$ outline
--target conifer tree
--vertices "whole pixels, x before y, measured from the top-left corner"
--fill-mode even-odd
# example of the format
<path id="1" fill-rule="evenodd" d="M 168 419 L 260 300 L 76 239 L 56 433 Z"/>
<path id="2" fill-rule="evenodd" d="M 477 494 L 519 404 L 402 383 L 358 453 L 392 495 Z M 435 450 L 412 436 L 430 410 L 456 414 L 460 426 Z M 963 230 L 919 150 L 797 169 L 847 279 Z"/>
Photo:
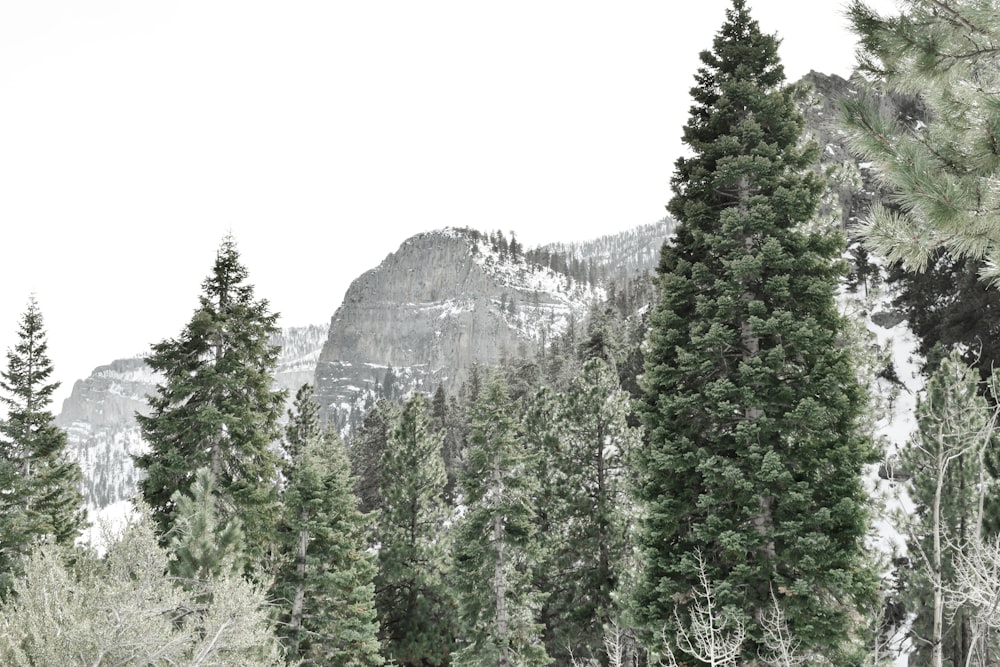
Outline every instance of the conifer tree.
<path id="1" fill-rule="evenodd" d="M 47 343 L 42 314 L 33 296 L 18 326 L 18 342 L 7 353 L 7 369 L 0 373 L 0 401 L 6 409 L 6 417 L 0 421 L 0 475 L 3 491 L 0 506 L 5 508 L 0 520 L 7 540 L 0 547 L 0 595 L 8 588 L 10 575 L 17 571 L 20 557 L 27 554 L 32 545 L 50 537 L 60 544 L 72 544 L 84 523 L 83 499 L 78 487 L 81 477 L 79 466 L 68 458 L 66 433 L 56 425 L 50 407 L 52 393 L 59 387 L 59 382 L 50 382 L 53 366 L 47 354 Z"/>
<path id="2" fill-rule="evenodd" d="M 0 602 L 4 599 L 12 588 L 16 578 L 21 572 L 22 559 L 26 554 L 31 541 L 24 510 L 19 500 L 22 481 L 14 462 L 0 457 L 0 489 L 5 489 L 7 493 L 0 493 Z"/>
<path id="3" fill-rule="evenodd" d="M 516 438 L 513 406 L 501 375 L 497 373 L 488 383 L 472 408 L 471 438 L 467 466 L 461 479 L 467 508 L 456 544 L 455 570 L 459 576 L 463 647 L 455 654 L 453 664 L 472 666 L 488 664 L 507 667 L 545 665 L 550 662 L 542 638 L 542 626 L 538 619 L 542 596 L 532 588 L 532 567 L 537 558 L 537 547 L 533 521 L 533 506 L 538 484 L 532 473 L 531 453 Z"/>
<path id="4" fill-rule="evenodd" d="M 382 462 L 391 432 L 398 417 L 399 407 L 386 399 L 379 399 L 371 409 L 364 416 L 361 426 L 351 434 L 349 441 L 349 456 L 352 474 L 356 481 L 355 491 L 360 501 L 360 510 L 367 514 L 381 506 Z"/>
<path id="5" fill-rule="evenodd" d="M 995 3 L 981 0 L 906 0 L 900 3 L 902 15 L 883 17 L 860 0 L 853 0 L 849 12 L 855 32 L 860 36 L 859 67 L 887 91 L 919 95 L 929 118 L 926 124 L 888 116 L 874 101 L 863 95 L 845 104 L 845 116 L 854 147 L 865 159 L 874 162 L 881 178 L 895 191 L 893 206 L 875 206 L 862 228 L 866 243 L 877 253 L 912 270 L 922 271 L 933 254 L 942 248 L 955 257 L 984 261 L 982 274 L 994 281 L 1000 276 L 1000 224 L 996 219 L 1000 204 L 1000 190 L 995 186 L 1000 173 L 1000 104 L 996 103 L 1000 74 L 996 45 L 1000 39 L 1000 21 Z"/>
<path id="6" fill-rule="evenodd" d="M 693 153 L 677 160 L 669 211 L 679 221 L 675 240 L 663 248 L 658 270 L 661 300 L 650 321 L 642 414 L 649 438 L 638 457 L 645 571 L 639 584 L 637 614 L 656 635 L 688 616 L 689 592 L 699 585 L 697 553 L 722 607 L 730 607 L 747 626 L 746 659 L 753 659 L 762 645 L 761 623 L 775 595 L 793 634 L 801 640 L 803 652 L 821 651 L 834 660 L 849 640 L 857 604 L 872 590 L 872 576 L 863 565 L 862 539 L 867 529 L 866 496 L 861 483 L 861 465 L 874 460 L 873 449 L 857 425 L 865 403 L 833 297 L 841 267 L 835 261 L 843 246 L 839 237 L 806 228 L 817 206 L 821 183 L 809 169 L 816 157 L 816 145 L 800 143 L 803 120 L 795 105 L 795 89 L 786 88 L 775 37 L 763 34 L 743 0 L 734 0 L 711 51 L 703 52 L 684 140 Z"/>
<path id="7" fill-rule="evenodd" d="M 402 665 L 416 666 L 435 666 L 448 664 L 454 633 L 454 599 L 446 578 L 450 568 L 450 537 L 444 526 L 451 512 L 444 499 L 446 477 L 441 453 L 442 435 L 430 432 L 427 401 L 418 393 L 406 402 L 388 441 L 382 464 L 381 509 L 378 520 L 377 538 L 379 543 L 376 600 L 385 657 Z"/>
<path id="8" fill-rule="evenodd" d="M 269 342 L 278 331 L 267 301 L 256 299 L 232 236 L 224 237 L 210 275 L 203 282 L 198 308 L 178 337 L 155 344 L 146 363 L 165 377 L 150 400 L 151 414 L 136 416 L 150 451 L 138 457 L 135 463 L 147 474 L 140 484 L 143 497 L 150 506 L 162 535 L 174 525 L 176 508 L 170 500 L 176 491 L 188 494 L 197 468 L 208 467 L 217 485 L 217 507 L 222 523 L 238 516 L 244 525 L 251 565 L 260 559 L 270 546 L 277 517 L 278 456 L 270 447 L 280 436 L 277 421 L 284 404 L 284 392 L 271 390 L 278 349 Z"/>
<path id="9" fill-rule="evenodd" d="M 955 258 L 939 250 L 928 261 L 927 269 L 920 273 L 907 272 L 897 265 L 890 269 L 888 279 L 895 284 L 893 305 L 905 314 L 908 326 L 918 338 L 920 355 L 926 359 L 925 370 L 930 374 L 940 361 L 942 354 L 954 350 L 961 351 L 963 362 L 978 369 L 982 380 L 988 378 L 993 367 L 1000 367 L 1000 341 L 994 333 L 1000 329 L 1000 291 L 980 279 L 984 263 L 962 258 Z"/>
<path id="10" fill-rule="evenodd" d="M 547 481 L 559 500 L 547 510 L 551 527 L 542 535 L 547 544 L 546 568 L 550 594 L 547 605 L 551 632 L 550 649 L 553 656 L 569 651 L 578 659 L 597 659 L 604 651 L 604 630 L 619 621 L 621 613 L 613 596 L 630 560 L 633 546 L 631 532 L 633 514 L 626 472 L 639 438 L 637 430 L 627 424 L 631 398 L 619 386 L 614 371 L 602 359 L 594 358 L 585 362 L 567 390 L 559 395 L 548 454 L 551 459 Z"/>
<path id="11" fill-rule="evenodd" d="M 189 495 L 176 491 L 171 499 L 176 509 L 176 519 L 170 538 L 170 550 L 174 557 L 170 564 L 171 573 L 182 581 L 191 584 L 222 576 L 234 576 L 241 573 L 244 565 L 246 545 L 241 522 L 237 517 L 221 525 L 217 515 L 215 481 L 208 468 L 203 467 L 196 471 Z"/>
<path id="12" fill-rule="evenodd" d="M 341 667 L 360 667 L 381 665 L 374 599 L 375 558 L 367 552 L 365 518 L 359 511 L 343 443 L 335 433 L 321 430 L 319 408 L 312 397 L 312 386 L 307 384 L 298 390 L 286 430 L 286 450 L 289 456 L 281 533 L 284 539 L 281 549 L 283 564 L 274 586 L 275 595 L 282 607 L 279 631 L 291 660 L 300 660 L 302 665 L 331 665 Z"/>

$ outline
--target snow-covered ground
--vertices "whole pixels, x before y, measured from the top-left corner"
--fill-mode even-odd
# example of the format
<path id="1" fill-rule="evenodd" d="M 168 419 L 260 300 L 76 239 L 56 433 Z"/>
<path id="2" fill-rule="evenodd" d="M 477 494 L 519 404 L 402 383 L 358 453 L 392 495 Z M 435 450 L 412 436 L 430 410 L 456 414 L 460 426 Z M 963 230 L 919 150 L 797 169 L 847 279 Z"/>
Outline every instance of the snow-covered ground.
<path id="1" fill-rule="evenodd" d="M 868 386 L 872 401 L 873 415 L 872 429 L 876 444 L 882 451 L 882 463 L 871 466 L 866 472 L 865 483 L 874 504 L 873 526 L 868 542 L 873 551 L 881 555 L 885 588 L 892 588 L 895 575 L 892 560 L 906 554 L 906 540 L 898 526 L 898 516 L 912 514 L 914 507 L 903 484 L 891 479 L 891 465 L 901 448 L 905 447 L 916 430 L 916 402 L 926 383 L 921 368 L 924 360 L 918 351 L 918 341 L 905 320 L 888 327 L 873 320 L 885 321 L 882 315 L 892 312 L 892 293 L 889 287 L 881 285 L 865 294 L 863 288 L 854 293 L 842 289 L 839 299 L 842 311 L 850 321 L 863 323 L 863 330 L 858 334 L 867 338 L 860 371 L 863 380 Z M 890 639 L 886 650 L 894 654 L 894 667 L 907 667 L 911 648 L 905 624 Z"/>

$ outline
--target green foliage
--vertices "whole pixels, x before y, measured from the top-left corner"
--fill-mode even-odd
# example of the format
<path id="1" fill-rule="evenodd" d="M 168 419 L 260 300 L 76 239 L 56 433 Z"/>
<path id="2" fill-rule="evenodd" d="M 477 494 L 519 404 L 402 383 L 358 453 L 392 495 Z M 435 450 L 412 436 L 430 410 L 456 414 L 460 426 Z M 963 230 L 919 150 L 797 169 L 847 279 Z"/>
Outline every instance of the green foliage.
<path id="1" fill-rule="evenodd" d="M 442 436 L 429 431 L 427 400 L 419 392 L 406 403 L 398 420 L 390 435 L 382 461 L 381 510 L 378 520 L 377 540 L 379 544 L 376 601 L 380 621 L 384 655 L 402 665 L 445 665 L 452 649 L 454 601 L 446 576 L 450 569 L 450 536 L 445 526 L 451 512 L 444 498 L 446 478 L 441 452 Z"/>
<path id="2" fill-rule="evenodd" d="M 46 543 L 34 552 L 27 563 L 25 575 L 15 586 L 16 598 L 0 608 L 0 663 L 14 667 L 34 667 L 40 665 L 201 665 L 277 667 L 286 664 L 273 633 L 263 591 L 238 577 L 224 576 L 203 581 L 197 593 L 175 584 L 167 574 L 169 554 L 158 545 L 151 523 L 146 516 L 128 526 L 119 539 L 110 545 L 104 558 Z"/>
<path id="3" fill-rule="evenodd" d="M 619 621 L 621 612 L 614 596 L 632 561 L 632 520 L 634 512 L 628 493 L 631 456 L 639 441 L 639 432 L 626 423 L 631 404 L 628 394 L 621 389 L 612 368 L 599 357 L 587 360 L 568 388 L 556 396 L 548 417 L 534 410 L 527 419 L 535 423 L 525 429 L 547 458 L 542 479 L 546 479 L 545 529 L 539 534 L 545 545 L 545 556 L 540 567 L 548 596 L 545 610 L 550 654 L 560 658 L 596 659 L 604 650 L 604 629 Z M 546 435 L 536 435 L 540 426 Z M 546 400 L 540 395 L 539 408 Z"/>
<path id="4" fill-rule="evenodd" d="M 495 373 L 472 406 L 470 447 L 462 482 L 467 509 L 461 523 L 455 549 L 455 569 L 459 580 L 463 645 L 453 658 L 454 665 L 544 665 L 550 662 L 542 641 L 542 625 L 537 621 L 542 597 L 532 587 L 532 569 L 537 558 L 533 505 L 539 482 L 533 475 L 532 454 L 516 437 L 513 405 L 501 375 Z"/>
<path id="5" fill-rule="evenodd" d="M 809 169 L 817 155 L 815 145 L 800 143 L 803 122 L 795 103 L 796 90 L 784 87 L 775 37 L 762 34 L 742 0 L 735 0 L 710 52 L 703 53 L 684 139 L 694 153 L 677 161 L 669 210 L 679 221 L 675 244 L 664 246 L 659 267 L 661 300 L 651 319 L 641 411 L 649 439 L 637 459 L 643 520 L 641 533 L 645 570 L 638 589 L 637 614 L 653 634 L 687 616 L 688 592 L 699 584 L 695 553 L 703 553 L 705 569 L 721 605 L 734 608 L 748 627 L 745 656 L 752 660 L 763 638 L 758 622 L 776 594 L 791 630 L 807 650 L 835 656 L 850 638 L 857 604 L 872 591 L 873 575 L 862 565 L 862 540 L 867 528 L 866 495 L 861 484 L 861 467 L 874 459 L 873 448 L 857 427 L 866 399 L 857 382 L 851 353 L 840 344 L 843 324 L 832 299 L 841 267 L 834 261 L 843 248 L 839 237 L 805 229 L 817 206 L 821 183 Z"/>
<path id="6" fill-rule="evenodd" d="M 280 437 L 277 420 L 284 403 L 284 393 L 270 389 L 278 351 L 269 341 L 278 331 L 266 300 L 256 300 L 232 237 L 227 235 L 219 249 L 211 274 L 203 283 L 198 308 L 179 336 L 154 345 L 146 363 L 165 377 L 154 396 L 149 397 L 151 415 L 136 417 L 151 451 L 136 458 L 136 463 L 147 474 L 139 486 L 162 533 L 169 531 L 176 519 L 176 509 L 170 500 L 176 491 L 188 494 L 197 468 L 208 467 L 218 484 L 217 507 L 222 523 L 238 517 L 243 523 L 251 562 L 260 560 L 269 549 L 277 519 L 278 458 L 270 446 Z"/>
<path id="7" fill-rule="evenodd" d="M 78 465 L 68 459 L 66 434 L 55 422 L 49 407 L 52 394 L 60 384 L 48 381 L 54 369 L 47 353 L 47 344 L 42 315 L 33 296 L 18 326 L 18 343 L 7 352 L 7 369 L 0 373 L 0 401 L 6 409 L 6 418 L 0 421 L 0 516 L 0 598 L 8 591 L 13 577 L 19 572 L 21 559 L 36 544 L 50 538 L 63 545 L 73 543 L 85 521 L 79 484 L 81 475 Z"/>
<path id="8" fill-rule="evenodd" d="M 317 405 L 312 398 L 312 387 L 307 384 L 298 391 L 286 430 L 286 450 L 292 458 L 288 466 L 281 532 L 281 567 L 272 591 L 282 607 L 279 631 L 291 660 L 300 660 L 302 665 L 329 665 L 341 667 L 381 666 L 374 596 L 375 558 L 366 551 L 365 516 L 359 511 L 344 445 L 334 433 L 321 430 Z"/>
<path id="9" fill-rule="evenodd" d="M 996 93 L 1000 79 L 995 45 L 1000 37 L 1000 24 L 994 3 L 977 0 L 905 0 L 901 16 L 881 16 L 860 0 L 853 0 L 849 10 L 855 32 L 861 40 L 860 66 L 887 90 L 918 95 L 929 111 L 926 125 L 890 118 L 870 96 L 862 96 L 845 104 L 845 116 L 854 149 L 877 166 L 880 176 L 896 193 L 890 206 L 874 206 L 861 230 L 871 249 L 892 261 L 900 261 L 909 271 L 922 271 L 933 254 L 943 247 L 951 256 L 985 261 L 982 275 L 996 281 L 1000 254 L 1000 229 L 996 221 L 1000 192 L 994 185 L 1000 170 L 1000 102 Z"/>
<path id="10" fill-rule="evenodd" d="M 240 520 L 236 518 L 220 526 L 216 508 L 217 496 L 214 479 L 208 468 L 200 468 L 195 473 L 195 478 L 188 496 L 177 490 L 172 497 L 176 517 L 170 538 L 170 550 L 174 556 L 170 568 L 171 573 L 182 581 L 195 582 L 225 575 L 232 576 L 242 572 L 245 559 L 245 540 Z"/>
<path id="11" fill-rule="evenodd" d="M 1000 328 L 1000 291 L 990 287 L 978 277 L 983 267 L 982 263 L 965 258 L 956 259 L 944 252 L 938 250 L 929 257 L 926 270 L 921 273 L 911 273 L 895 268 L 890 272 L 889 280 L 896 283 L 898 291 L 893 304 L 902 310 L 909 326 L 920 341 L 919 352 L 927 361 L 926 372 L 932 372 L 940 360 L 941 352 L 960 351 L 964 362 L 979 369 L 981 379 L 987 379 L 993 367 L 1000 367 L 1000 339 L 995 335 Z"/>
<path id="12" fill-rule="evenodd" d="M 356 480 L 355 490 L 360 502 L 360 510 L 365 513 L 369 513 L 381 506 L 382 462 L 394 424 L 398 418 L 398 407 L 386 399 L 380 399 L 365 415 L 361 426 L 352 433 L 349 440 L 349 455 L 352 474 Z"/>

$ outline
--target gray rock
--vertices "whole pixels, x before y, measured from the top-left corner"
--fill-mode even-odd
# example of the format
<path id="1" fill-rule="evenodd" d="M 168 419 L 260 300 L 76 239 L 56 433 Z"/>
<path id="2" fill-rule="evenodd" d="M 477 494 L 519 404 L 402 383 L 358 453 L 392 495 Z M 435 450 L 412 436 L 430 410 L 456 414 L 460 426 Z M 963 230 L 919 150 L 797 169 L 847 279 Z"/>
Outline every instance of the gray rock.
<path id="1" fill-rule="evenodd" d="M 449 229 L 412 236 L 378 266 L 353 281 L 334 317 L 316 369 L 316 394 L 324 416 L 344 432 L 357 424 L 366 409 L 379 396 L 403 397 L 414 391 L 433 393 L 440 384 L 448 394 L 456 392 L 474 364 L 493 365 L 508 357 L 530 354 L 566 327 L 570 319 L 582 320 L 592 299 L 603 297 L 603 291 L 586 287 L 557 272 L 523 261 L 505 260 L 464 231 Z"/>

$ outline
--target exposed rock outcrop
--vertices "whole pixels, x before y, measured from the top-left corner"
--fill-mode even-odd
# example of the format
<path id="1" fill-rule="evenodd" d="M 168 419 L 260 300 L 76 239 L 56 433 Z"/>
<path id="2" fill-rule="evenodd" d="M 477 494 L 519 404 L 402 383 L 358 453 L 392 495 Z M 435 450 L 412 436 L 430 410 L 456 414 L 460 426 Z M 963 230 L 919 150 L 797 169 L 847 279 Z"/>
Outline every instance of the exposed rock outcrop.
<path id="1" fill-rule="evenodd" d="M 549 268 L 527 262 L 523 256 L 496 251 L 485 236 L 469 230 L 448 229 L 416 235 L 406 241 L 377 267 L 355 280 L 332 319 L 328 338 L 316 369 L 316 395 L 326 418 L 342 430 L 350 430 L 378 396 L 398 397 L 416 390 L 431 393 L 441 384 L 449 394 L 457 390 L 474 364 L 494 365 L 506 357 L 531 353 L 575 319 L 582 320 L 590 302 L 602 292 Z"/>

